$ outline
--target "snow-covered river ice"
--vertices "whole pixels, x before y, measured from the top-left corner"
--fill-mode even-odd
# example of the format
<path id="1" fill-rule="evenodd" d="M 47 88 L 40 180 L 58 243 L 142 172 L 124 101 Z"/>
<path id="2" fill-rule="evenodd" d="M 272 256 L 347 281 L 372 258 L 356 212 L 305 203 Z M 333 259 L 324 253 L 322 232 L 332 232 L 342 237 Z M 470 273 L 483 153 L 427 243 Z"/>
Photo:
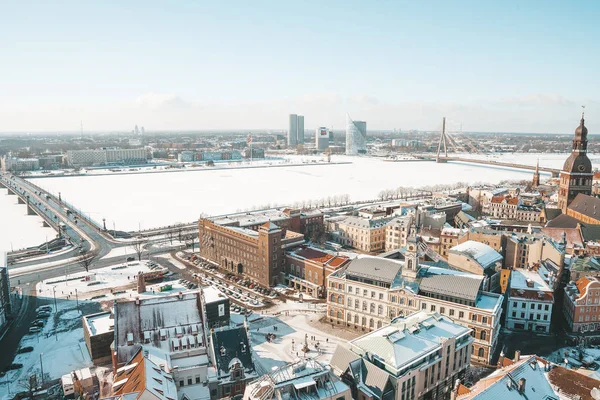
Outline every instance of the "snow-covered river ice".
<path id="1" fill-rule="evenodd" d="M 251 209 L 261 206 L 292 205 L 300 201 L 318 199 L 347 194 L 351 200 L 375 199 L 381 190 L 402 187 L 419 187 L 443 183 L 464 182 L 471 184 L 480 182 L 495 183 L 508 179 L 531 179 L 532 171 L 493 168 L 481 165 L 456 163 L 438 164 L 431 162 L 387 162 L 377 158 L 334 156 L 331 161 L 350 161 L 350 164 L 297 166 L 253 169 L 224 169 L 129 175 L 59 177 L 35 179 L 35 183 L 53 193 L 61 192 L 63 198 L 97 221 L 106 220 L 107 227 L 122 230 L 146 229 L 181 222 L 192 222 L 201 214 L 216 215 Z M 9 233 L 4 228 L 0 241 L 0 249 L 10 249 L 10 241 L 17 248 L 42 242 L 49 229 L 43 229 L 39 218 L 25 215 L 25 206 L 0 203 L 0 217 L 3 227 L 10 226 Z M 531 165 L 539 159 L 541 166 L 560 168 L 568 154 L 500 154 L 496 155 L 467 155 L 472 158 L 479 157 Z M 600 163 L 600 156 L 590 155 L 594 165 Z M 5 192 L 0 192 L 3 197 L 11 197 L 16 204 L 16 196 L 5 196 Z M 296 156 L 296 160 L 309 158 Z"/>

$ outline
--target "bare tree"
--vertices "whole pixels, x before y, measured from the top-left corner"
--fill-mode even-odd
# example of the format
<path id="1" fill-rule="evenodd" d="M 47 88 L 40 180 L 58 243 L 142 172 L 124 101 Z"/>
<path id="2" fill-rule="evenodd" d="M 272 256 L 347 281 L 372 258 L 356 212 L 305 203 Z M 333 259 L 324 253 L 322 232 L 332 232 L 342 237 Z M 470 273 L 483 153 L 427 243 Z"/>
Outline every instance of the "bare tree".
<path id="1" fill-rule="evenodd" d="M 137 255 L 138 259 L 138 261 L 141 261 L 142 254 L 144 250 L 144 247 L 147 242 L 147 241 L 143 239 L 141 237 L 132 244 L 132 247 Z"/>
<path id="2" fill-rule="evenodd" d="M 168 229 L 167 234 L 171 245 L 173 244 L 173 240 L 175 236 L 175 233 L 173 229 Z"/>
<path id="3" fill-rule="evenodd" d="M 89 269 L 96 257 L 96 255 L 90 252 L 85 252 L 80 255 L 79 255 L 77 259 L 77 263 L 87 272 L 89 272 Z"/>

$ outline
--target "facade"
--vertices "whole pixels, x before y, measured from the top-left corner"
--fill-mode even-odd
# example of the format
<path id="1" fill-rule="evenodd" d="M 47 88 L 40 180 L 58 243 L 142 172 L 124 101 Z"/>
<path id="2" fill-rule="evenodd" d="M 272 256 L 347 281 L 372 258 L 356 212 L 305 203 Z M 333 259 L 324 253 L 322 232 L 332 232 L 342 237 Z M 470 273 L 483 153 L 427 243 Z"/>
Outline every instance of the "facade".
<path id="1" fill-rule="evenodd" d="M 307 359 L 285 365 L 249 384 L 246 388 L 243 399 L 248 400 L 278 400 L 282 399 L 297 400 L 352 400 L 353 398 L 349 387 L 345 384 L 324 365 L 313 359 Z"/>
<path id="2" fill-rule="evenodd" d="M 292 147 L 304 144 L 304 116 L 295 114 L 289 114 L 289 125 L 287 143 L 288 141 L 288 147 Z"/>
<path id="3" fill-rule="evenodd" d="M 231 273 L 243 275 L 267 287 L 282 282 L 285 263 L 284 251 L 304 244 L 305 235 L 309 236 L 314 230 L 323 229 L 323 214 L 319 211 L 310 211 L 304 212 L 292 209 L 272 209 L 253 213 L 233 214 L 208 218 L 201 218 L 198 223 L 200 256 L 217 264 L 221 268 Z"/>
<path id="4" fill-rule="evenodd" d="M 306 293 L 313 297 L 325 298 L 326 294 L 326 277 L 349 262 L 349 258 L 344 256 L 337 256 L 312 247 L 304 246 L 288 251 L 285 253 L 286 260 L 284 282 L 287 286 L 292 287 L 302 293 Z"/>
<path id="5" fill-rule="evenodd" d="M 393 217 L 369 219 L 358 217 L 349 217 L 338 223 L 338 229 L 340 233 L 340 240 L 342 245 L 351 247 L 366 252 L 380 252 L 385 249 L 386 239 L 386 227 Z"/>
<path id="6" fill-rule="evenodd" d="M 212 363 L 215 367 L 219 383 L 216 395 L 216 399 L 233 398 L 243 395 L 246 388 L 247 383 L 257 378 L 257 374 L 252 360 L 252 356 L 247 331 L 245 327 L 220 330 L 214 330 L 211 335 L 211 339 L 210 344 L 211 348 L 210 355 Z"/>
<path id="7" fill-rule="evenodd" d="M 94 314 L 88 315 L 82 317 L 83 332 L 84 340 L 92 361 L 95 364 L 102 364 L 111 361 L 111 345 L 114 339 L 114 319 L 111 312 L 103 312 Z"/>
<path id="8" fill-rule="evenodd" d="M 593 176 L 592 165 L 587 155 L 587 143 L 588 145 L 587 135 L 588 131 L 584 124 L 584 117 L 583 114 L 580 123 L 575 132 L 574 138 L 572 142 L 572 152 L 565 162 L 560 173 L 560 180 L 558 198 L 558 206 L 565 215 L 569 206 L 578 194 L 591 195 L 592 193 Z"/>
<path id="9" fill-rule="evenodd" d="M 353 121 L 347 113 L 346 120 L 346 154 L 349 155 L 366 154 L 367 130 L 365 121 Z"/>
<path id="10" fill-rule="evenodd" d="M 509 195 L 505 196 L 494 196 L 483 211 L 495 218 L 500 218 L 505 220 L 539 222 L 544 222 L 544 219 L 541 206 L 524 204 L 518 197 Z"/>
<path id="11" fill-rule="evenodd" d="M 412 216 L 407 216 L 405 217 L 400 217 L 390 220 L 385 227 L 385 251 L 387 252 L 402 248 L 406 246 L 409 233 L 412 222 Z"/>
<path id="12" fill-rule="evenodd" d="M 565 288 L 563 311 L 567 324 L 566 329 L 572 332 L 588 332 L 600 330 L 600 278 L 596 277 L 584 277 L 579 279 L 575 282 L 571 281 Z"/>
<path id="13" fill-rule="evenodd" d="M 329 146 L 329 133 L 326 127 L 320 127 L 316 129 L 315 134 L 315 148 L 320 151 L 328 150 Z"/>
<path id="14" fill-rule="evenodd" d="M 459 238 L 463 232 L 459 229 L 455 228 L 443 228 L 440 235 L 440 245 L 439 254 L 446 259 L 448 258 L 448 253 L 451 248 L 457 246 L 459 243 Z"/>
<path id="15" fill-rule="evenodd" d="M 554 296 L 552 288 L 544 280 L 537 271 L 531 270 L 516 269 L 510 272 L 509 289 L 507 299 L 506 328 L 512 330 L 517 330 L 530 331 L 538 333 L 549 333 L 550 329 Z"/>
<path id="16" fill-rule="evenodd" d="M 7 256 L 5 252 L 0 252 L 0 333 L 4 329 L 12 312 L 11 304 L 10 291 L 10 282 L 8 274 L 7 260 Z"/>
<path id="17" fill-rule="evenodd" d="M 2 171 L 10 171 L 14 172 L 19 171 L 30 171 L 37 170 L 41 167 L 38 158 L 18 158 L 5 155 L 0 158 L 0 166 Z"/>
<path id="18" fill-rule="evenodd" d="M 544 235 L 537 235 L 513 233 L 509 235 L 504 235 L 503 246 L 503 267 L 510 269 L 516 268 L 521 269 L 529 268 L 540 264 L 541 261 L 550 260 L 561 267 L 564 263 L 566 243 L 557 243 L 552 239 Z"/>
<path id="19" fill-rule="evenodd" d="M 351 386 L 353 399 L 443 399 L 448 397 L 455 380 L 463 377 L 470 365 L 470 356 L 473 343 L 473 339 L 468 328 L 455 323 L 449 318 L 436 313 L 421 311 L 405 317 L 399 317 L 386 326 L 351 341 L 347 344 L 339 344 L 330 362 L 334 371 L 341 376 L 343 382 Z"/>
<path id="20" fill-rule="evenodd" d="M 142 164 L 147 162 L 147 154 L 145 148 L 139 148 L 137 149 L 111 149 L 71 150 L 67 151 L 67 164 L 74 167 L 83 167 L 109 165 L 136 164 Z"/>
<path id="21" fill-rule="evenodd" d="M 439 313 L 472 330 L 475 340 L 471 357 L 474 362 L 489 363 L 496 345 L 500 329 L 503 296 L 482 291 L 483 277 L 443 268 L 424 266 L 420 265 L 416 245 L 410 241 L 403 261 L 399 261 L 369 256 L 360 256 L 329 276 L 328 283 L 327 312 L 329 321 L 364 331 L 377 329 L 389 323 L 398 316 L 410 314 L 420 310 Z"/>

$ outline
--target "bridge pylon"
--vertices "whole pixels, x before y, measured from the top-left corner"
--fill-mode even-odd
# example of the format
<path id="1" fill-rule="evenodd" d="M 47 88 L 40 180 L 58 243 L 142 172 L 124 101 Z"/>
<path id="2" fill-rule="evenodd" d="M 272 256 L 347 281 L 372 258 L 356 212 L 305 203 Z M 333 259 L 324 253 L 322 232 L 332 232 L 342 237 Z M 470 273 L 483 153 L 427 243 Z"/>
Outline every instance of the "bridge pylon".
<path id="1" fill-rule="evenodd" d="M 437 151 L 436 160 L 437 163 L 446 163 L 447 161 L 448 156 L 447 147 L 447 139 L 445 129 L 446 122 L 446 118 L 444 117 L 443 116 L 442 128 L 439 142 Z M 444 148 L 444 157 L 442 158 L 441 159 L 440 155 L 442 144 Z"/>

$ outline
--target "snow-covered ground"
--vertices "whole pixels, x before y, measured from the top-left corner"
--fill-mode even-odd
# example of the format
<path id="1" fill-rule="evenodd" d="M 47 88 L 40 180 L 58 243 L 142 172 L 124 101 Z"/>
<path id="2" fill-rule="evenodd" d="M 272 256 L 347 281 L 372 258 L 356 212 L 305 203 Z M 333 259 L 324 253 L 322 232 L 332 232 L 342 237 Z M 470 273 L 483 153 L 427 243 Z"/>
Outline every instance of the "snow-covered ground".
<path id="1" fill-rule="evenodd" d="M 351 161 L 349 164 L 247 169 L 218 170 L 165 174 L 65 177 L 38 179 L 35 183 L 53 193 L 61 192 L 63 199 L 73 204 L 99 222 L 105 217 L 107 226 L 114 226 L 119 230 L 134 230 L 194 221 L 202 213 L 210 215 L 224 214 L 261 206 L 292 205 L 300 201 L 326 198 L 330 196 L 349 194 L 351 200 L 375 199 L 381 190 L 399 187 L 417 187 L 442 183 L 463 182 L 498 182 L 505 179 L 530 179 L 532 172 L 455 163 L 439 164 L 432 162 L 385 162 L 381 158 L 334 156 L 331 161 Z M 535 165 L 538 154 L 521 154 L 516 157 L 520 163 Z"/>
<path id="2" fill-rule="evenodd" d="M 27 215 L 27 210 L 26 205 L 21 204 L 17 204 L 18 196 L 7 196 L 7 189 L 0 188 L 0 221 L 2 228 L 0 231 L 0 252 L 23 249 L 28 247 L 40 245 L 46 241 L 56 237 L 56 232 L 53 228 L 43 227 L 43 221 L 40 217 Z"/>
<path id="3" fill-rule="evenodd" d="M 82 312 L 87 314 L 99 311 L 99 307 L 96 303 L 80 302 L 78 311 L 75 301 L 57 300 L 57 313 L 52 312 L 41 332 L 27 335 L 21 340 L 20 348 L 33 347 L 31 352 L 16 355 L 13 363 L 23 364 L 23 368 L 7 372 L 7 377 L 0 380 L 0 399 L 12 398 L 16 392 L 27 391 L 29 377 L 35 375 L 39 381 L 41 377 L 41 370 L 43 364 L 44 377 L 45 381 L 57 379 L 71 370 L 92 366 L 91 360 L 83 338 L 83 329 L 81 325 L 81 318 Z M 8 396 L 9 388 L 12 396 Z M 53 308 L 55 303 L 50 302 Z"/>
<path id="4" fill-rule="evenodd" d="M 270 309 L 268 313 L 279 312 L 277 316 L 266 314 L 262 318 L 249 321 L 251 337 L 251 343 L 257 364 L 258 373 L 267 373 L 278 367 L 290 362 L 296 361 L 304 357 L 314 358 L 327 364 L 331 359 L 336 347 L 339 342 L 348 340 L 359 336 L 358 332 L 354 333 L 337 328 L 332 328 L 328 325 L 317 322 L 324 314 L 324 310 L 318 306 L 292 302 L 281 303 L 274 309 Z M 264 336 L 270 332 L 276 335 L 275 339 L 269 343 Z M 302 350 L 306 339 L 310 350 L 305 356 Z"/>
<path id="5" fill-rule="evenodd" d="M 55 293 L 57 298 L 68 298 L 73 300 L 77 293 L 78 299 L 84 299 L 94 297 L 103 294 L 109 294 L 116 291 L 125 293 L 126 291 L 119 290 L 136 284 L 135 276 L 141 272 L 148 272 L 152 271 L 145 261 L 141 262 L 134 261 L 94 270 L 87 273 L 81 270 L 75 271 L 69 271 L 65 269 L 65 275 L 58 277 L 48 279 L 39 283 L 36 288 L 38 294 L 45 297 L 53 297 Z M 147 290 L 151 291 L 152 286 L 147 285 Z M 109 296 L 105 299 L 112 299 L 116 296 Z"/>

